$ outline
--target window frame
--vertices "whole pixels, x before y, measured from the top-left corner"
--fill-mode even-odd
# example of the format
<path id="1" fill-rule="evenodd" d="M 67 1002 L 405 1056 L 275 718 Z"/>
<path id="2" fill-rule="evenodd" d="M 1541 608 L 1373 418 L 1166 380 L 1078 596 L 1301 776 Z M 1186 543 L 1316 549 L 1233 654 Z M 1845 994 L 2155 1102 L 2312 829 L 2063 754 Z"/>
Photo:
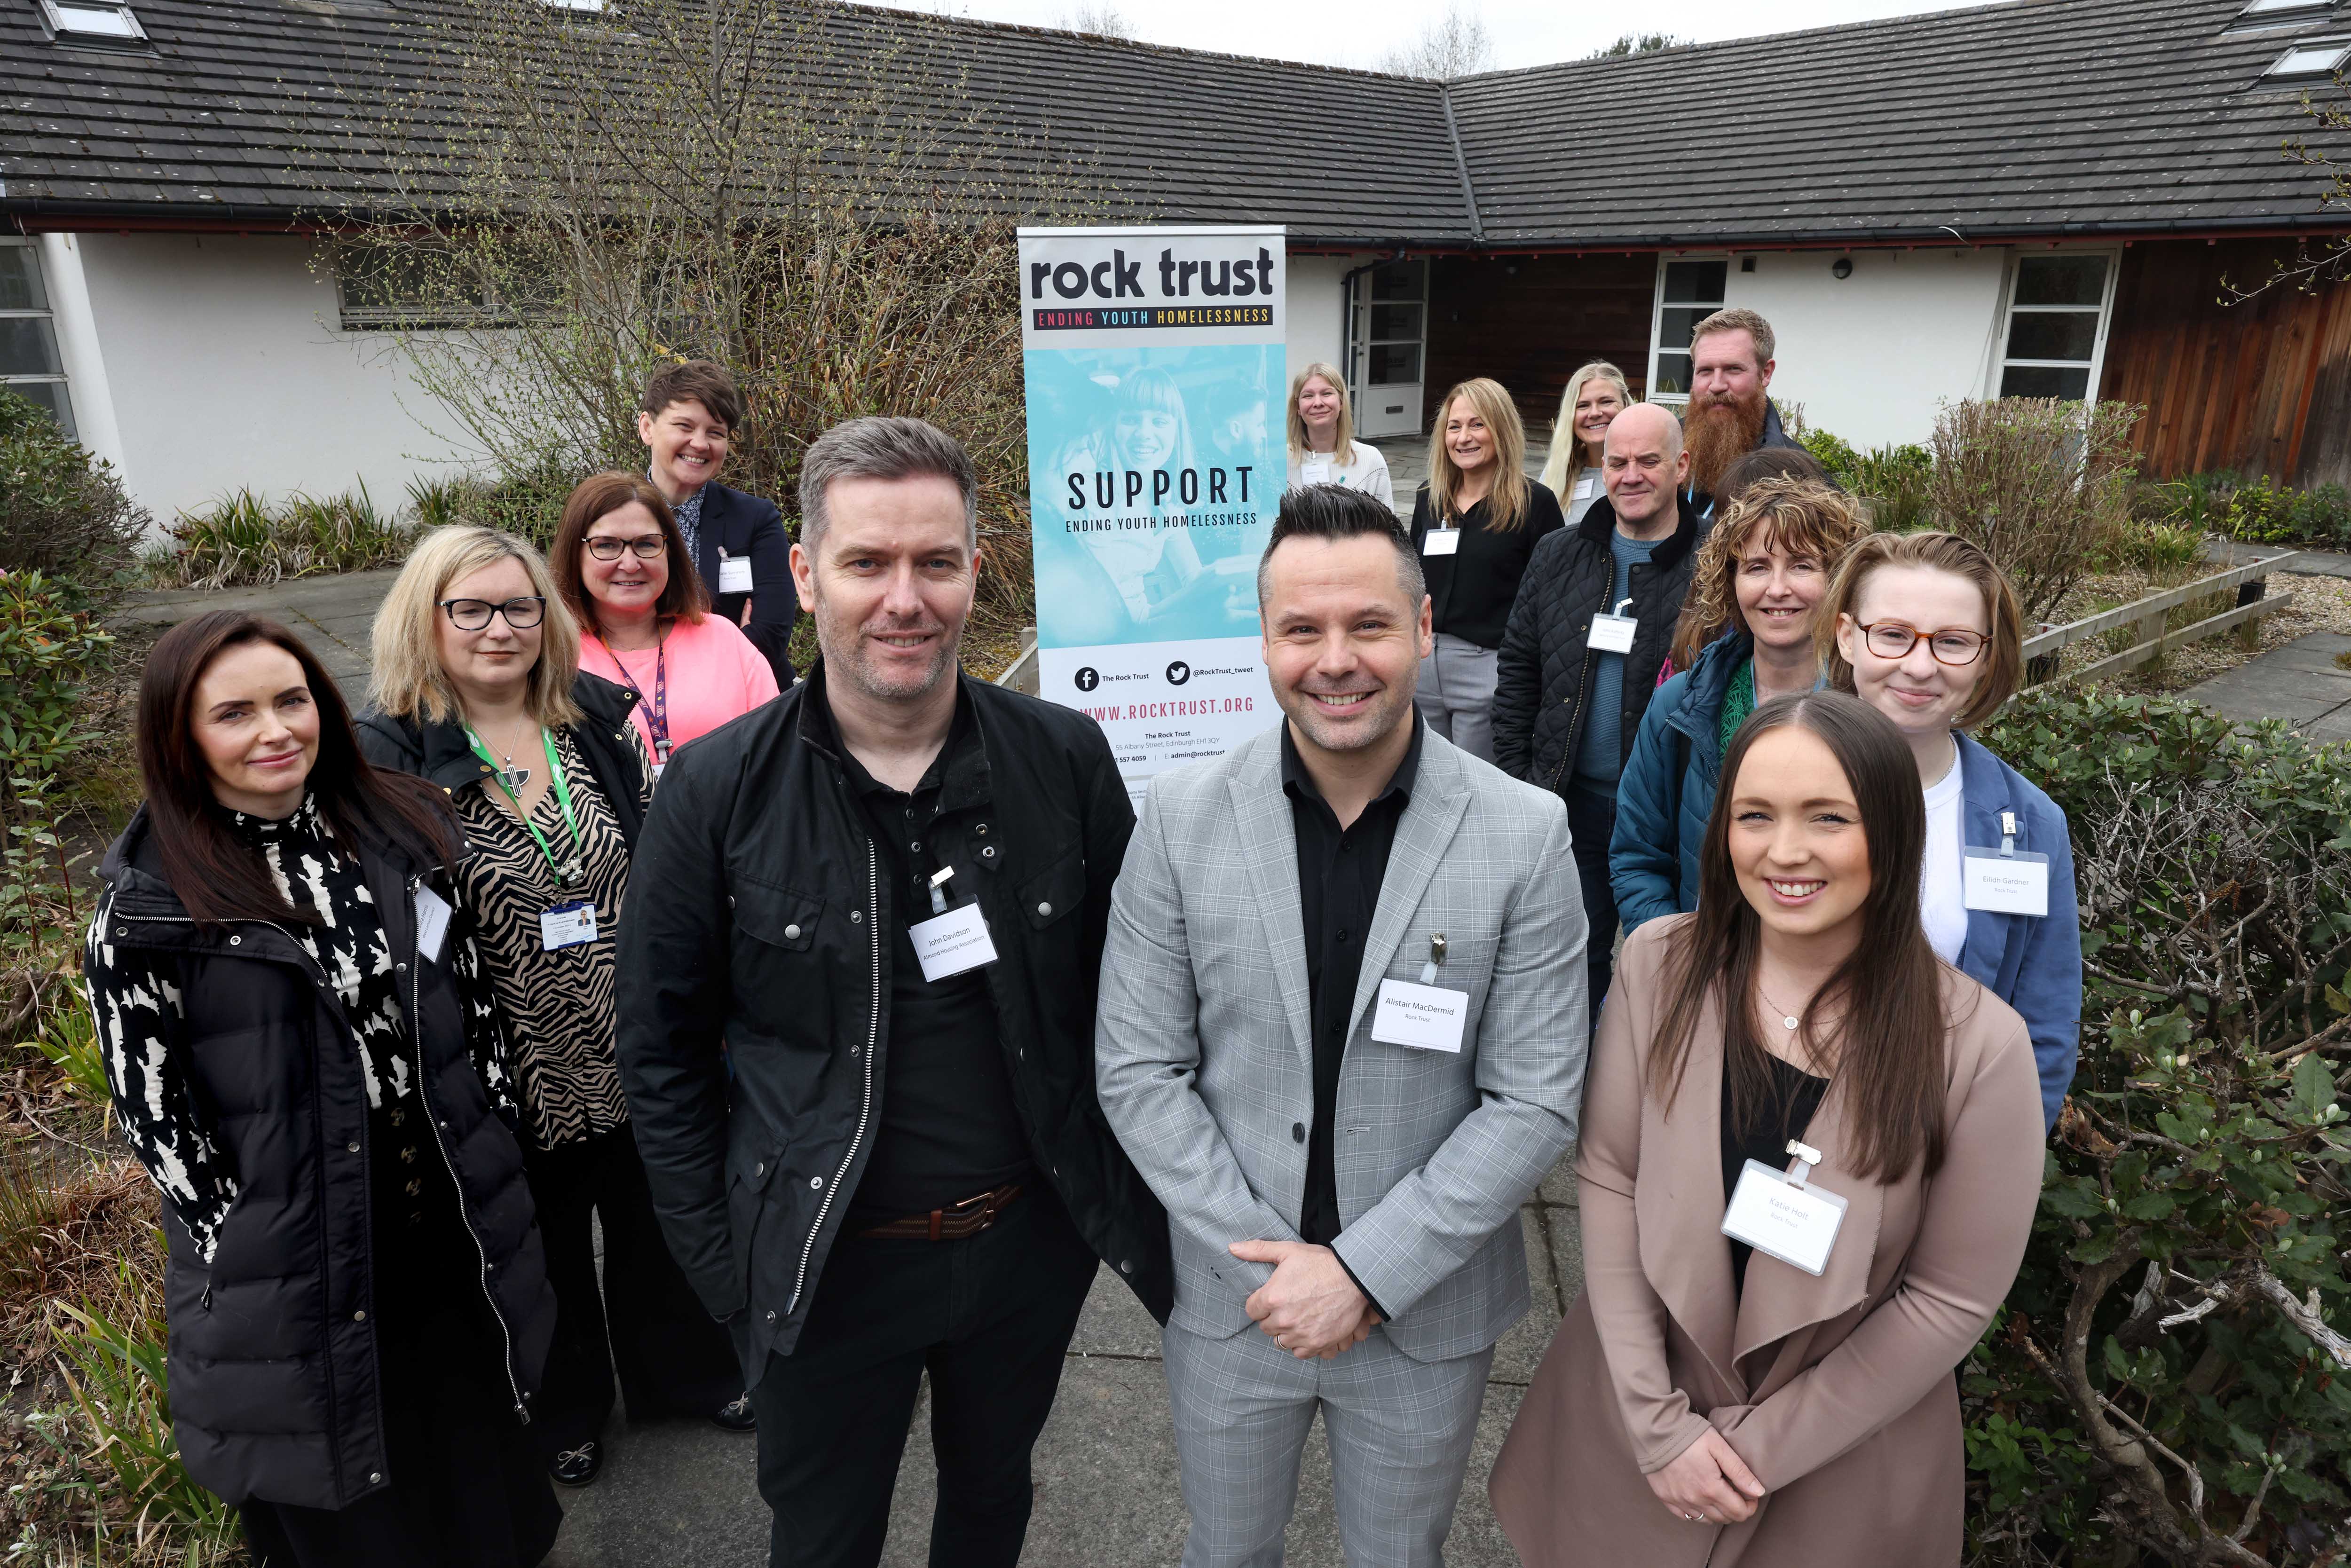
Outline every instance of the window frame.
<path id="1" fill-rule="evenodd" d="M 2299 39 L 2289 45 L 2262 73 L 2262 79 L 2282 79 L 2321 78 L 2330 77 L 2351 63 L 2351 37 L 2336 37 Z M 2323 49 L 2332 51 L 2327 64 L 2287 69 L 2287 63 L 2298 55 L 2316 53 Z"/>
<path id="2" fill-rule="evenodd" d="M 2123 253 L 2120 246 L 2107 246 L 2012 247 L 2004 277 L 1991 348 L 1988 395 L 1993 401 L 2007 395 L 2001 391 L 2009 367 L 2074 370 L 2084 367 L 2085 361 L 2011 358 L 2007 350 L 2018 314 L 2082 314 L 2091 308 L 2084 305 L 2018 305 L 2016 298 L 2025 261 L 2042 257 L 2100 256 L 2106 260 L 2092 352 L 2086 362 L 2088 376 L 2082 402 L 2086 407 L 2098 402 Z"/>
<path id="3" fill-rule="evenodd" d="M 355 278 L 354 264 L 360 252 L 340 246 L 331 248 L 329 266 L 335 290 L 338 331 L 359 334 L 380 334 L 407 331 L 457 331 L 518 328 L 531 313 L 491 293 L 480 305 L 448 299 L 378 305 L 352 304 L 349 290 Z"/>
<path id="4" fill-rule="evenodd" d="M 1659 359 L 1662 352 L 1687 353 L 1687 347 L 1665 350 L 1660 343 L 1664 310 L 1668 308 L 1665 294 L 1669 266 L 1677 264 L 1721 260 L 1725 265 L 1724 298 L 1713 305 L 1715 311 L 1729 308 L 1729 278 L 1735 258 L 1731 251 L 1660 251 L 1653 288 L 1652 315 L 1644 390 L 1644 400 L 1676 409 L 1687 405 L 1690 394 L 1687 389 L 1677 393 L 1662 393 L 1657 390 Z M 1684 308 L 1701 302 L 1677 302 L 1674 308 Z"/>
<path id="5" fill-rule="evenodd" d="M 64 347 L 57 336 L 55 302 L 47 279 L 37 237 L 0 235 L 0 246 L 25 250 L 31 257 L 31 263 L 45 305 L 40 308 L 0 308 L 0 319 L 34 319 L 47 322 L 51 346 L 59 368 L 56 372 L 13 374 L 0 369 L 0 387 L 13 388 L 23 385 L 52 385 L 61 388 L 62 409 L 52 409 L 66 434 L 78 439 L 78 424 L 72 403 L 71 377 L 66 367 Z"/>
<path id="6" fill-rule="evenodd" d="M 95 44 L 101 47 L 141 48 L 151 47 L 150 40 L 131 5 L 120 0 L 39 0 L 39 10 L 54 41 L 78 44 Z M 64 14 L 68 11 L 111 12 L 128 27 L 129 33 L 96 32 L 68 26 Z"/>

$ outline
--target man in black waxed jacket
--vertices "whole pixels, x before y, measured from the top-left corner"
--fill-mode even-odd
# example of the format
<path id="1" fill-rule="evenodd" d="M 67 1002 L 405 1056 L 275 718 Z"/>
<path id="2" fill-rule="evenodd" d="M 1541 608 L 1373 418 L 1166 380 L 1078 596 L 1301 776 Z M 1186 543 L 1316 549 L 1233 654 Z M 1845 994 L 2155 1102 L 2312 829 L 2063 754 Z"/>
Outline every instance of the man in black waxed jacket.
<path id="1" fill-rule="evenodd" d="M 1094 1096 L 1095 994 L 1110 903 L 1134 817 L 1106 739 L 1089 717 L 961 676 L 955 657 L 977 580 L 976 475 L 958 444 L 919 420 L 872 418 L 836 426 L 806 455 L 794 574 L 817 626 L 823 663 L 795 690 L 678 751 L 655 795 L 620 922 L 619 1058 L 642 1151 L 669 1245 L 708 1308 L 733 1328 L 760 1422 L 759 1486 L 775 1514 L 772 1562 L 799 1565 L 877 1563 L 921 1376 L 929 1372 L 939 1485 L 934 1535 L 960 1564 L 1015 1563 L 1030 1511 L 1030 1456 L 1099 1257 L 1164 1321 L 1173 1302 L 1166 1218 L 1110 1132 Z"/>
<path id="2" fill-rule="evenodd" d="M 1708 500 L 1680 496 L 1689 468 L 1678 423 L 1669 409 L 1641 402 L 1621 412 L 1610 426 L 1601 474 L 1607 497 L 1594 502 L 1576 526 L 1541 540 L 1528 564 L 1499 650 L 1493 721 L 1496 764 L 1512 776 L 1553 790 L 1566 802 L 1589 929 L 1587 957 L 1591 1018 L 1596 1022 L 1611 976 L 1616 920 L 1608 865 L 1618 778 L 1662 671 L 1687 589 Z"/>

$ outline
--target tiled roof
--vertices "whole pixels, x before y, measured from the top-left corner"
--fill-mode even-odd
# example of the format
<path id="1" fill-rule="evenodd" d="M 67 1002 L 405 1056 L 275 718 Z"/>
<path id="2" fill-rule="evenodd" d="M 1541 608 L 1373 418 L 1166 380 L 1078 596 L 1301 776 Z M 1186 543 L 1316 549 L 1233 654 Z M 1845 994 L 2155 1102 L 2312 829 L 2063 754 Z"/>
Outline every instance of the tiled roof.
<path id="1" fill-rule="evenodd" d="M 2279 156 L 2280 141 L 2304 130 L 2296 86 L 2264 84 L 2258 74 L 2294 37 L 2351 35 L 2326 7 L 2283 29 L 2229 32 L 2242 0 L 2015 0 L 2012 4 L 1471 78 L 1447 89 L 1388 76 L 841 5 L 813 11 L 831 60 L 888 58 L 895 101 L 941 111 L 962 146 L 984 141 L 996 179 L 971 182 L 963 158 L 941 165 L 970 205 L 1029 210 L 1042 190 L 1131 220 L 1285 223 L 1301 244 L 1521 248 L 1923 237 L 2268 227 L 2351 222 L 2317 210 L 2315 178 Z M 388 193 L 421 183 L 382 108 L 414 92 L 449 0 L 132 0 L 152 51 L 118 51 L 50 42 L 33 0 L 0 0 L 0 214 L 53 225 L 69 218 L 266 224 L 388 205 Z M 583 54 L 626 48 L 612 17 L 580 17 Z"/>

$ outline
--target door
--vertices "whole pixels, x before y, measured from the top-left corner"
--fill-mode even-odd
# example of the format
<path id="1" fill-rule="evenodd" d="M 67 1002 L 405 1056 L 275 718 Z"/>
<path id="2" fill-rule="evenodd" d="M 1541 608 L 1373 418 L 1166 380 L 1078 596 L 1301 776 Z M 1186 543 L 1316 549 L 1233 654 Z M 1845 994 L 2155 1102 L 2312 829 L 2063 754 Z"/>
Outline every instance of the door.
<path id="1" fill-rule="evenodd" d="M 1369 440 L 1419 433 L 1423 424 L 1423 386 L 1427 308 L 1428 267 L 1425 260 L 1381 264 L 1357 280 L 1351 319 L 1351 371 L 1354 373 L 1355 432 Z"/>

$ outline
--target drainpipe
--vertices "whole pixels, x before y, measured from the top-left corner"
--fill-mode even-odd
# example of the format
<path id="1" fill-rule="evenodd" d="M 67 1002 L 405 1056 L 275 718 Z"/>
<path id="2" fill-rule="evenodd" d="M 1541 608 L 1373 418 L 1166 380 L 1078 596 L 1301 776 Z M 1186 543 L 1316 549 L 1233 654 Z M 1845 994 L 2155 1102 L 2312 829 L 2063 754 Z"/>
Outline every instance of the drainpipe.
<path id="1" fill-rule="evenodd" d="M 40 260 L 79 443 L 96 456 L 111 464 L 127 489 L 131 488 L 79 247 L 83 236 L 50 231 L 40 235 Z"/>

